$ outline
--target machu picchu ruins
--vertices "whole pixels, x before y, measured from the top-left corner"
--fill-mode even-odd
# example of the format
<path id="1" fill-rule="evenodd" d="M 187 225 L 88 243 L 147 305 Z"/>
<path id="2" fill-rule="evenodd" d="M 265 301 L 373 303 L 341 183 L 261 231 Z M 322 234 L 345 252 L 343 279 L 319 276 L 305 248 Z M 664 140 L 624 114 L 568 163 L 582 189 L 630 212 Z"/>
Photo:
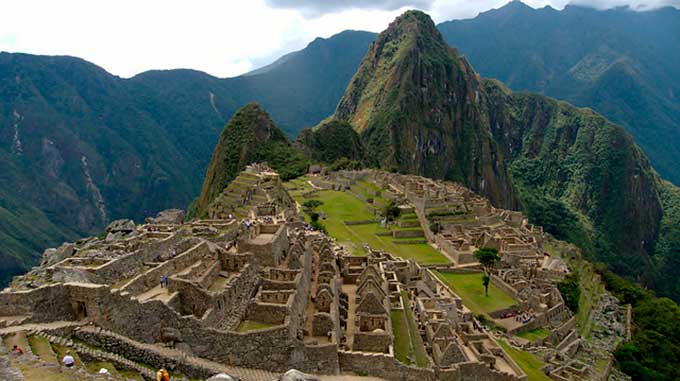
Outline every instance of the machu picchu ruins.
<path id="1" fill-rule="evenodd" d="M 316 169 L 309 175 L 284 183 L 274 171 L 261 163 L 248 166 L 208 207 L 205 218 L 186 219 L 182 210 L 167 210 L 139 225 L 130 220 L 114 221 L 101 236 L 86 238 L 45 251 L 41 265 L 14 280 L 0 295 L 0 327 L 5 353 L 17 344 L 32 358 L 54 363 L 67 350 L 76 355 L 83 370 L 86 363 L 109 363 L 119 379 L 156 379 L 153 369 L 166 368 L 178 379 L 204 380 L 219 374 L 242 380 L 317 379 L 492 381 L 516 381 L 532 379 L 518 362 L 515 352 L 528 353 L 541 361 L 541 369 L 534 370 L 553 380 L 627 380 L 626 376 L 612 368 L 611 350 L 630 334 L 630 311 L 606 292 L 592 309 L 599 327 L 609 327 L 607 336 L 594 329 L 592 341 L 583 339 L 577 316 L 568 309 L 557 285 L 569 272 L 568 261 L 579 256 L 576 247 L 555 240 L 519 212 L 494 208 L 489 201 L 457 183 L 373 170 L 327 172 Z M 347 219 L 340 221 L 331 216 L 331 197 L 350 197 L 362 210 L 344 204 Z M 474 255 L 480 248 L 495 248 L 501 261 L 484 270 Z M 388 205 L 398 208 L 398 215 L 392 222 L 382 215 Z M 481 278 L 490 277 L 490 296 L 485 298 Z M 328 228 L 314 229 L 309 225 L 311 214 Z M 304 202 L 325 194 L 330 198 L 311 206 Z M 356 239 L 347 239 L 333 230 L 344 229 Z M 97 377 L 82 370 L 84 379 Z"/>

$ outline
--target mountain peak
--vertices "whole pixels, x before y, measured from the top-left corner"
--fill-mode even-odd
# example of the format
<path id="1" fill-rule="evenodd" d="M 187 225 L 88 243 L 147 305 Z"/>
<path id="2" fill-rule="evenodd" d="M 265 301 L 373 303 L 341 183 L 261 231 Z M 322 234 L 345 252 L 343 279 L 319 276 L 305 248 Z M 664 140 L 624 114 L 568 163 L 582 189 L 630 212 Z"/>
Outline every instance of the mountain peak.
<path id="1" fill-rule="evenodd" d="M 421 37 L 432 38 L 443 42 L 443 39 L 430 16 L 423 12 L 418 10 L 408 10 L 394 20 L 385 31 L 380 34 L 378 40 L 381 37 L 391 37 L 393 38 L 401 36 Z"/>

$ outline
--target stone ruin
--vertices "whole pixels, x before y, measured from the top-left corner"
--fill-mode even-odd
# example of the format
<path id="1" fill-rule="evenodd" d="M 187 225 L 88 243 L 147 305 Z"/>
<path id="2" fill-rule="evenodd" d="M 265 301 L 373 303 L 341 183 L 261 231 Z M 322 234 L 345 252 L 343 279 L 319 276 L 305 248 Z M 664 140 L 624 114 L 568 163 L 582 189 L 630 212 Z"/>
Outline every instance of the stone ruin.
<path id="1" fill-rule="evenodd" d="M 372 251 L 366 256 L 353 256 L 324 234 L 311 230 L 298 218 L 297 207 L 274 172 L 258 164 L 241 173 L 210 206 L 207 218 L 184 222 L 177 212 L 165 212 L 141 225 L 119 220 L 110 226 L 105 237 L 90 237 L 46 251 L 41 265 L 13 281 L 0 295 L 0 332 L 5 338 L 20 334 L 41 335 L 53 342 L 64 343 L 82 355 L 104 360 L 148 374 L 148 367 L 166 367 L 192 378 L 205 379 L 218 373 L 245 380 L 295 379 L 296 373 L 280 374 L 292 368 L 315 375 L 360 374 L 388 380 L 524 380 L 528 377 L 457 297 L 430 269 L 386 253 Z M 551 282 L 564 275 L 563 263 L 544 255 L 540 231 L 515 212 L 497 210 L 459 186 L 380 172 L 348 172 L 319 178 L 320 183 L 338 190 L 367 175 L 374 183 L 391 185 L 385 193 L 406 204 L 427 221 L 429 209 L 444 207 L 462 216 L 473 210 L 484 217 L 469 225 L 458 220 L 436 220 L 445 226 L 437 235 L 426 229 L 428 238 L 441 243 L 454 235 L 464 242 L 447 254 L 454 264 L 477 246 L 497 245 L 504 259 L 492 279 L 520 300 L 516 310 L 535 310 L 534 326 L 554 326 L 557 333 L 547 338 L 559 348 L 567 337 L 572 345 L 573 320 Z M 422 347 L 426 364 L 406 364 L 396 359 L 393 315 L 397 314 L 412 322 L 411 336 Z"/>

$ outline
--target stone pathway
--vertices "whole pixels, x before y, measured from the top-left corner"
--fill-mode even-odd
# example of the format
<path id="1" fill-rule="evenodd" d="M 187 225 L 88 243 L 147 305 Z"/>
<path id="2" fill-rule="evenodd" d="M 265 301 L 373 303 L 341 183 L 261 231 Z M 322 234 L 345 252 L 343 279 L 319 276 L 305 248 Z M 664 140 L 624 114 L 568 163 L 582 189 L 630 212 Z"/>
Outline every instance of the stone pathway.
<path id="1" fill-rule="evenodd" d="M 8 327 L 0 329 L 0 336 L 3 336 L 7 334 L 23 331 L 33 331 L 50 330 L 62 328 L 80 326 L 85 324 L 84 322 L 66 321 L 53 321 L 55 322 L 32 324 L 27 324 Z"/>

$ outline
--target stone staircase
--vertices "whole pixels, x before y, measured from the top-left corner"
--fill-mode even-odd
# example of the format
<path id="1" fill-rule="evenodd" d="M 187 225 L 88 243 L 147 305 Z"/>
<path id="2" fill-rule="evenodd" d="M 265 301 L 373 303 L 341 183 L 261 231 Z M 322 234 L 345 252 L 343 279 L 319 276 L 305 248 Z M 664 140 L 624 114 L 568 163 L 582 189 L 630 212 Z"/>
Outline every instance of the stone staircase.
<path id="1" fill-rule="evenodd" d="M 238 326 L 241 322 L 242 318 L 246 311 L 248 303 L 242 303 L 231 310 L 227 316 L 216 325 L 216 328 L 223 330 L 233 331 L 237 330 Z"/>

